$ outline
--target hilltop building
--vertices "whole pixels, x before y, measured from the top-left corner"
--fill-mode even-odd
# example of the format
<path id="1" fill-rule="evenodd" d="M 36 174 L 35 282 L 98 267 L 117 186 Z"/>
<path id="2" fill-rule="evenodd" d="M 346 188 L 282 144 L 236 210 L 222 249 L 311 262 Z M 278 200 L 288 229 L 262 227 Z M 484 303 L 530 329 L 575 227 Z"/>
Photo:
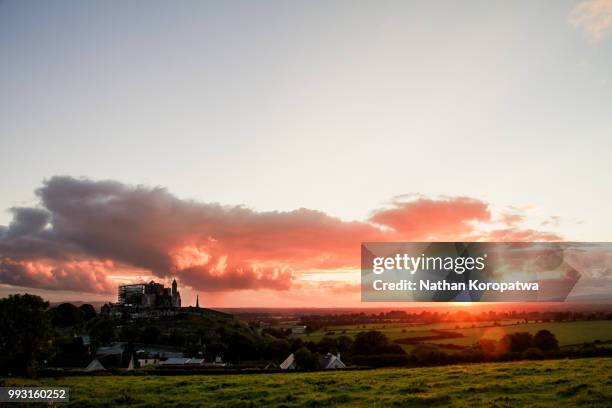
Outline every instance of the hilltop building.
<path id="1" fill-rule="evenodd" d="M 148 283 L 138 284 L 122 285 L 118 287 L 118 304 L 124 306 L 157 307 L 180 307 L 181 301 L 176 280 L 173 280 L 171 288 L 165 288 L 163 284 L 152 281 Z"/>
<path id="2" fill-rule="evenodd" d="M 116 303 L 108 303 L 102 306 L 100 314 L 114 318 L 133 319 L 154 319 L 165 318 L 187 313 L 187 314 L 212 315 L 220 317 L 232 317 L 229 314 L 206 308 L 200 307 L 198 295 L 195 307 L 182 307 L 180 294 L 177 282 L 174 278 L 170 287 L 165 287 L 163 284 L 152 281 L 148 283 L 121 285 L 118 288 L 118 298 Z"/>

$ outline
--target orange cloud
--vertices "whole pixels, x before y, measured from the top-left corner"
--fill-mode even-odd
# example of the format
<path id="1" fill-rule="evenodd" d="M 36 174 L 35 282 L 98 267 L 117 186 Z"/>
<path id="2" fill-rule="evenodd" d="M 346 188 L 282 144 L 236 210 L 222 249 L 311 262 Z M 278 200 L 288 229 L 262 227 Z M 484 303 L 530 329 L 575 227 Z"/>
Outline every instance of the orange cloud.
<path id="1" fill-rule="evenodd" d="M 88 260 L 84 261 L 66 261 L 34 260 L 14 260 L 4 256 L 0 261 L 0 282 L 18 286 L 41 288 L 56 290 L 67 290 L 81 292 L 106 293 L 116 293 L 116 285 L 106 277 L 122 270 L 116 268 L 111 261 Z"/>
<path id="2" fill-rule="evenodd" d="M 309 272 L 359 268 L 360 242 L 369 241 L 488 240 L 498 241 L 541 240 L 559 240 L 557 235 L 538 231 L 513 228 L 484 232 L 479 228 L 493 223 L 488 203 L 465 197 L 447 197 L 439 199 L 417 198 L 406 201 L 395 200 L 387 208 L 376 210 L 368 220 L 348 222 L 315 210 L 305 209 L 283 212 L 259 212 L 240 206 L 226 206 L 178 199 L 163 188 L 133 187 L 113 181 L 95 181 L 54 176 L 36 191 L 41 203 L 36 207 L 12 208 L 13 220 L 8 227 L 0 226 L 0 283 L 56 290 L 73 290 L 98 293 L 114 291 L 115 277 L 155 276 L 162 279 L 175 276 L 185 285 L 199 291 L 222 292 L 237 290 L 291 290 L 303 285 L 299 275 Z M 330 282 L 326 286 L 308 287 L 309 291 L 324 291 L 335 285 L 338 293 L 353 292 L 340 282 Z"/>
<path id="3" fill-rule="evenodd" d="M 444 239 L 444 237 L 458 237 L 472 233 L 475 227 L 473 223 L 490 221 L 491 217 L 487 204 L 478 200 L 462 197 L 434 200 L 422 198 L 407 202 L 394 202 L 392 208 L 375 211 L 369 220 L 377 224 L 392 228 L 398 236 L 411 240 L 419 240 Z"/>

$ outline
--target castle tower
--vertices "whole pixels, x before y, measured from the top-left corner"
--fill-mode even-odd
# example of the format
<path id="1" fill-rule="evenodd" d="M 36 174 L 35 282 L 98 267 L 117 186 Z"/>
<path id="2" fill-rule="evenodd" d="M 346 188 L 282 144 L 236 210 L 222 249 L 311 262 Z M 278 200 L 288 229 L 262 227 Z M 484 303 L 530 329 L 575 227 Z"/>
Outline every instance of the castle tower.
<path id="1" fill-rule="evenodd" d="M 173 307 L 181 307 L 181 301 L 180 294 L 178 290 L 178 286 L 176 280 L 177 279 L 173 279 L 172 286 L 171 294 L 172 304 Z"/>

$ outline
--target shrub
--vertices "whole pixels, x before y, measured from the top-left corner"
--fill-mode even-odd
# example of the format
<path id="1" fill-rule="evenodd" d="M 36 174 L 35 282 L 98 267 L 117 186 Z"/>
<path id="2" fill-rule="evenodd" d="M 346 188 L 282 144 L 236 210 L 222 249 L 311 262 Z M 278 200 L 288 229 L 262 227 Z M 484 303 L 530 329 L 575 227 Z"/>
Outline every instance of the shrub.
<path id="1" fill-rule="evenodd" d="M 444 363 L 448 362 L 448 355 L 440 350 L 434 346 L 421 344 L 416 346 L 413 350 L 411 354 L 416 363 L 420 365 L 445 364 Z"/>
<path id="2" fill-rule="evenodd" d="M 404 354 L 381 354 L 377 355 L 356 355 L 352 356 L 351 360 L 354 365 L 357 365 L 373 367 L 381 367 L 404 366 L 408 365 L 410 363 L 410 359 L 408 355 Z"/>
<path id="3" fill-rule="evenodd" d="M 519 332 L 507 335 L 506 335 L 503 340 L 507 345 L 509 352 L 524 352 L 529 348 L 533 346 L 534 342 L 533 336 L 527 332 Z"/>
<path id="4" fill-rule="evenodd" d="M 531 360 L 536 360 L 543 359 L 545 356 L 542 350 L 536 347 L 531 347 L 526 350 L 523 354 L 524 354 L 524 358 Z"/>

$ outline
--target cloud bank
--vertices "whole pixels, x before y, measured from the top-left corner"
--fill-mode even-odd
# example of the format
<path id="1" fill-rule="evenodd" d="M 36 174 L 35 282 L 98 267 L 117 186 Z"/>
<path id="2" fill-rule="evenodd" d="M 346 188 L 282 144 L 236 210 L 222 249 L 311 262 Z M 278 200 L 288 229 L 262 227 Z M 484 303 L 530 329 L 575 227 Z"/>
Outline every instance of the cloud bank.
<path id="1" fill-rule="evenodd" d="M 345 221 L 319 211 L 301 208 L 293 211 L 260 212 L 241 206 L 230 206 L 179 199 L 163 188 L 127 185 L 114 181 L 96 181 L 66 177 L 52 177 L 36 191 L 39 206 L 11 208 L 12 222 L 7 226 L 0 226 L 0 283 L 36 288 L 101 293 L 114 293 L 118 281 L 129 281 L 143 275 L 161 278 L 176 276 L 183 284 L 200 291 L 265 290 L 288 290 L 298 285 L 296 278 L 303 272 L 339 270 L 359 267 L 360 241 L 485 240 L 509 241 L 524 240 L 560 240 L 559 235 L 518 228 L 516 217 L 501 226 L 493 218 L 488 204 L 472 198 L 458 197 L 395 199 L 385 207 L 377 210 L 366 221 Z"/>

